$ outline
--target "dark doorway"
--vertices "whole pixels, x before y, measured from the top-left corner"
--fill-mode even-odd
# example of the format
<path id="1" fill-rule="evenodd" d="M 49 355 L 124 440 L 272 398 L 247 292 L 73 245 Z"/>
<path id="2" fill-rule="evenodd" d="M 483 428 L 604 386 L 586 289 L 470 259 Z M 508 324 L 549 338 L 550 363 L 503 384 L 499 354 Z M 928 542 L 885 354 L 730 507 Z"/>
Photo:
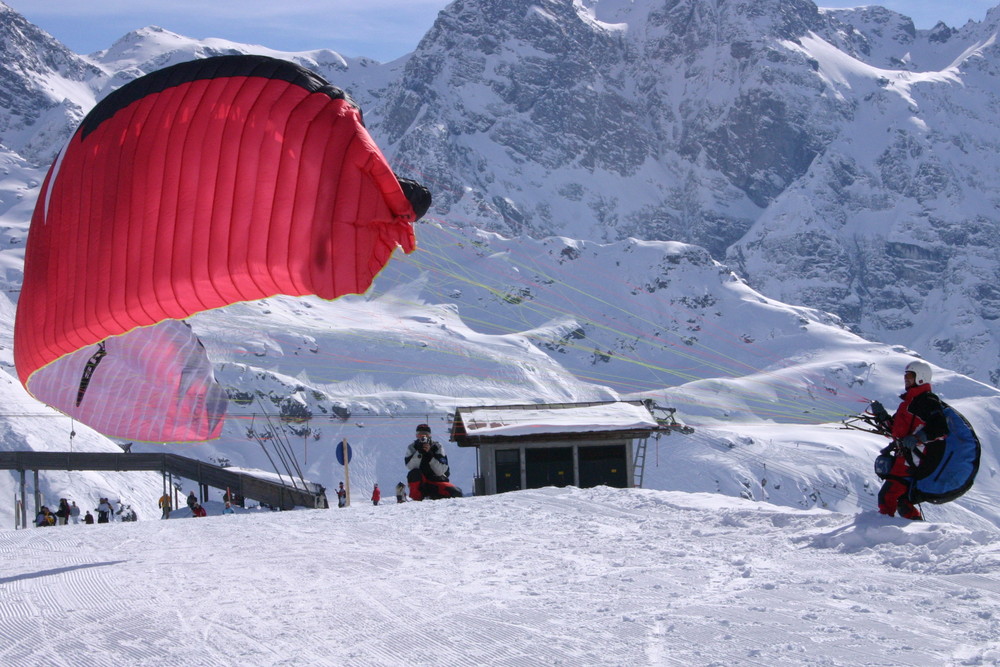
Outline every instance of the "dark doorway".
<path id="1" fill-rule="evenodd" d="M 625 445 L 611 445 L 607 446 L 592 446 L 579 448 L 579 488 L 588 488 L 600 485 L 621 488 L 628 488 L 628 470 Z"/>
<path id="2" fill-rule="evenodd" d="M 517 490 L 521 490 L 521 464 L 520 451 L 517 449 L 495 450 L 496 484 L 496 492 L 500 493 Z"/>
<path id="3" fill-rule="evenodd" d="M 573 463 L 573 447 L 560 447 L 556 448 L 530 448 L 525 450 L 526 488 L 539 488 L 547 486 L 565 487 L 574 484 Z"/>

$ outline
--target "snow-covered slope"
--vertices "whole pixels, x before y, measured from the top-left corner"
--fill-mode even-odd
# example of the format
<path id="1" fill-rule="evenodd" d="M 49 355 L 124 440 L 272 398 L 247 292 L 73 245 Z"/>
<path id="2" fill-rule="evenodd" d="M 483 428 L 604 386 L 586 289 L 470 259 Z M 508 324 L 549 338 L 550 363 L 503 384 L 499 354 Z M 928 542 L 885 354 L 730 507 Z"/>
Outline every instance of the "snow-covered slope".
<path id="1" fill-rule="evenodd" d="M 1000 235 L 996 214 L 997 170 L 995 160 L 1000 143 L 991 109 L 999 98 L 995 78 L 999 52 L 995 44 L 1000 12 L 993 11 L 983 24 L 972 24 L 937 41 L 907 40 L 894 61 L 844 51 L 814 33 L 784 45 L 813 62 L 826 95 L 853 104 L 855 111 L 843 119 L 837 131 L 803 176 L 783 191 L 727 256 L 759 290 L 781 300 L 806 303 L 838 313 L 871 338 L 907 345 L 957 369 L 996 384 L 1000 381 L 1000 341 L 996 324 L 1000 314 L 998 250 Z M 789 274 L 799 278 L 794 283 L 784 280 Z"/>
<path id="2" fill-rule="evenodd" d="M 225 517 L 0 532 L 0 655 L 5 665 L 79 664 L 426 665 L 985 665 L 1000 662 L 997 604 L 1000 587 L 997 533 L 943 523 L 918 523 L 783 507 L 709 495 L 601 488 L 582 491 L 549 489 L 456 501 L 286 513 L 251 513 Z"/>

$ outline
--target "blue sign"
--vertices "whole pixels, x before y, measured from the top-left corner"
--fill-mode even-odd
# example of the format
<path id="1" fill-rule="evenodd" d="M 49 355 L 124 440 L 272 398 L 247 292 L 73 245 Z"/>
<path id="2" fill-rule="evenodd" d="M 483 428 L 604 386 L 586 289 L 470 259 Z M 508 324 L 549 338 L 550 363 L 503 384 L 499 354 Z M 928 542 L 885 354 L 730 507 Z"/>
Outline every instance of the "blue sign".
<path id="1" fill-rule="evenodd" d="M 347 463 L 351 461 L 353 454 L 351 446 L 344 441 L 341 441 L 336 448 L 336 456 L 337 460 L 340 465 L 345 465 L 344 453 L 345 443 L 347 450 Z"/>

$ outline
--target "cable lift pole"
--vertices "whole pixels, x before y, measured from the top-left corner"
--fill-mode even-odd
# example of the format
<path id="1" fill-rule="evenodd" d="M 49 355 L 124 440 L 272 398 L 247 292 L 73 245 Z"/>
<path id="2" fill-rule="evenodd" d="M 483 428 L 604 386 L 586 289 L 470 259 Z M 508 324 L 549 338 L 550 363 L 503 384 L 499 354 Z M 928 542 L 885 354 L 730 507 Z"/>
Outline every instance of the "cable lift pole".
<path id="1" fill-rule="evenodd" d="M 281 483 L 284 484 L 283 478 L 268 450 L 263 441 L 263 438 L 258 434 L 254 428 L 254 424 L 252 419 L 249 435 L 251 437 L 259 443 L 262 449 L 278 476 Z"/>
<path id="2" fill-rule="evenodd" d="M 289 437 L 285 430 L 285 425 L 279 421 L 279 430 L 278 441 L 281 445 L 285 453 L 284 457 L 290 462 L 290 466 L 286 463 L 290 476 L 292 473 L 293 469 L 305 486 L 306 482 L 305 479 L 295 455 L 294 450 Z"/>
<path id="3" fill-rule="evenodd" d="M 675 415 L 676 408 L 660 406 L 651 399 L 646 399 L 643 403 L 657 424 L 657 428 L 654 432 L 654 437 L 659 441 L 660 433 L 670 434 L 675 431 L 685 435 L 689 435 L 695 432 L 694 428 L 677 422 Z M 633 471 L 633 483 L 636 488 L 642 488 L 644 476 L 644 470 L 648 444 L 648 438 L 643 438 L 639 443 L 636 450 Z"/>
<path id="4" fill-rule="evenodd" d="M 282 463 L 291 481 L 293 487 L 297 489 L 298 485 L 295 481 L 295 474 L 296 472 L 301 482 L 304 490 L 308 490 L 308 484 L 306 483 L 290 445 L 285 442 L 283 431 L 279 432 L 271 422 L 270 415 L 265 413 L 264 416 L 267 421 L 270 435 L 275 439 L 274 447 L 275 451 Z M 263 412 L 263 407 L 258 396 L 258 404 Z M 275 467 L 276 472 L 281 476 Z"/>
<path id="5" fill-rule="evenodd" d="M 279 440 L 284 448 L 287 458 L 291 463 L 289 470 L 289 475 L 293 474 L 291 468 L 293 468 L 301 481 L 304 489 L 308 487 L 308 485 L 295 454 L 291 439 L 285 431 L 284 424 L 280 422 L 279 416 L 280 433 Z M 299 421 L 306 424 L 310 423 L 311 417 L 296 421 Z M 309 427 L 304 428 L 304 434 L 308 435 Z"/>
<path id="6" fill-rule="evenodd" d="M 295 481 L 296 473 L 305 486 L 305 481 L 303 478 L 300 470 L 298 470 L 297 464 L 291 456 L 283 428 L 277 429 L 269 424 L 270 433 L 273 435 L 273 442 L 274 448 L 286 471 L 294 487 L 298 486 Z"/>
<path id="7" fill-rule="evenodd" d="M 675 415 L 676 408 L 657 405 L 651 400 L 647 400 L 647 407 L 658 425 L 657 431 L 669 434 L 675 431 L 687 435 L 694 434 L 695 428 L 677 422 Z M 663 414 L 657 414 L 658 412 Z"/>

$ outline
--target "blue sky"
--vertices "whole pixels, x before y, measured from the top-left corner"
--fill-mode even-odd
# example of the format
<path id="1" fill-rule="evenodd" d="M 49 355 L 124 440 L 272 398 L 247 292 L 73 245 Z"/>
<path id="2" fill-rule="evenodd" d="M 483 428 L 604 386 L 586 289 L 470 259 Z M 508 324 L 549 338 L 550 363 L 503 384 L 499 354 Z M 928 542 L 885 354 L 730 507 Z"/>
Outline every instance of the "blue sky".
<path id="1" fill-rule="evenodd" d="M 346 56 L 367 56 L 383 61 L 392 60 L 413 50 L 448 0 L 169 0 L 2 0 L 78 53 L 88 53 L 105 48 L 131 30 L 153 24 L 192 38 L 218 37 L 238 42 L 259 44 L 282 51 L 300 51 L 327 47 Z M 981 20 L 1000 0 L 962 0 L 956 3 L 937 0 L 896 0 L 878 3 L 913 18 L 918 28 L 929 28 L 941 19 L 953 27 L 962 26 L 968 19 Z M 848 7 L 866 3 L 829 0 L 818 4 L 829 7 Z"/>

